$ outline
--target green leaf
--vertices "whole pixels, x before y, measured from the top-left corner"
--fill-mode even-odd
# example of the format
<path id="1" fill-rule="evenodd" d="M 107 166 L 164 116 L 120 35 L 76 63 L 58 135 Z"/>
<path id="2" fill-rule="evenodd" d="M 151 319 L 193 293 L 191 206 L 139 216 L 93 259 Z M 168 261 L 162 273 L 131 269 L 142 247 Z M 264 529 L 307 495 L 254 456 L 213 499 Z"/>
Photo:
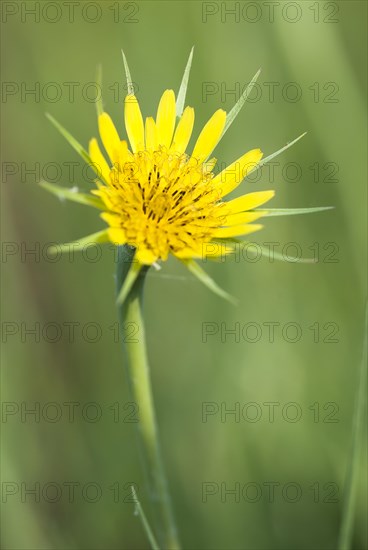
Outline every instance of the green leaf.
<path id="1" fill-rule="evenodd" d="M 143 265 L 133 259 L 130 266 L 118 295 L 117 301 L 117 305 L 121 306 L 124 302 L 132 288 L 140 273 L 142 269 Z"/>
<path id="2" fill-rule="evenodd" d="M 308 214 L 318 212 L 334 209 L 334 206 L 325 206 L 327 207 L 322 207 L 300 208 L 268 208 L 264 210 L 262 209 L 254 209 L 253 212 L 265 212 L 265 217 L 292 215 Z"/>
<path id="3" fill-rule="evenodd" d="M 249 171 L 247 175 L 248 175 L 262 167 L 265 164 L 277 156 L 285 151 L 296 143 L 303 137 L 308 133 L 306 132 L 305 132 L 299 136 L 291 142 L 286 145 L 274 153 L 266 157 L 259 162 L 254 168 Z"/>
<path id="4" fill-rule="evenodd" d="M 135 514 L 139 516 L 141 520 L 143 528 L 146 534 L 151 546 L 152 550 L 160 550 L 157 542 L 141 505 L 139 501 L 135 490 L 133 484 L 131 487 L 133 499 L 135 503 Z"/>
<path id="5" fill-rule="evenodd" d="M 130 95 L 135 95 L 134 85 L 132 80 L 131 75 L 127 61 L 126 57 L 123 50 L 122 49 L 122 54 L 125 72 L 127 84 L 127 94 Z"/>
<path id="6" fill-rule="evenodd" d="M 177 98 L 176 105 L 176 113 L 177 117 L 181 117 L 184 109 L 186 95 L 189 79 L 190 72 L 193 58 L 194 46 L 193 46 L 189 55 L 188 61 L 186 66 L 180 87 Z"/>
<path id="7" fill-rule="evenodd" d="M 72 242 L 63 244 L 50 246 L 48 250 L 51 254 L 55 254 L 59 253 L 79 251 L 83 250 L 86 246 L 96 244 L 109 242 L 108 233 L 108 228 L 100 231 Z"/>
<path id="8" fill-rule="evenodd" d="M 66 199 L 75 202 L 96 208 L 103 210 L 107 209 L 106 208 L 103 202 L 99 198 L 94 196 L 87 193 L 83 193 L 79 192 L 77 188 L 67 188 L 50 183 L 42 180 L 39 184 L 40 186 L 50 192 L 57 197 L 62 200 Z"/>
<path id="9" fill-rule="evenodd" d="M 227 115 L 225 126 L 221 138 L 223 137 L 225 133 L 234 121 L 243 107 L 247 100 L 260 74 L 261 69 L 259 69 L 247 86 L 240 97 L 235 105 Z"/>
<path id="10" fill-rule="evenodd" d="M 103 112 L 102 88 L 102 67 L 100 63 L 97 67 L 96 76 L 96 83 L 99 90 L 100 94 L 96 101 L 96 104 L 97 116 L 100 116 Z"/>
<path id="11" fill-rule="evenodd" d="M 215 281 L 192 259 L 181 259 L 182 263 L 184 263 L 191 273 L 195 276 L 208 288 L 217 295 L 225 299 L 235 305 L 237 305 L 237 300 L 225 291 L 219 287 Z"/>

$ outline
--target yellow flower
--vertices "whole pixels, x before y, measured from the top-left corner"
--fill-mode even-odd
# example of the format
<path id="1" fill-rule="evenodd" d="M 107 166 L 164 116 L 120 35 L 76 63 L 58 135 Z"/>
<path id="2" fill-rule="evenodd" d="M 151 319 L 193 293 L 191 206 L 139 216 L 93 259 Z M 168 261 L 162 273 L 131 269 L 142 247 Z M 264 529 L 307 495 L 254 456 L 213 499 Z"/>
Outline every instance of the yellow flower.
<path id="1" fill-rule="evenodd" d="M 125 102 L 125 127 L 128 140 L 122 140 L 110 116 L 103 111 L 101 98 L 97 103 L 99 133 L 106 157 L 102 152 L 97 139 L 91 139 L 88 153 L 76 139 L 51 116 L 47 115 L 50 120 L 87 163 L 92 166 L 98 177 L 95 189 L 88 194 L 42 181 L 41 185 L 55 195 L 102 210 L 101 217 L 109 227 L 73 243 L 73 249 L 82 248 L 88 244 L 110 241 L 119 246 L 131 246 L 135 252 L 134 259 L 117 301 L 124 300 L 142 268 L 166 260 L 170 254 L 182 261 L 202 282 L 219 295 L 229 298 L 193 259 L 217 258 L 229 253 L 240 237 L 261 229 L 263 225 L 252 223 L 264 216 L 273 216 L 301 214 L 324 210 L 330 207 L 262 210 L 258 208 L 274 196 L 274 190 L 252 192 L 228 201 L 227 196 L 239 185 L 248 174 L 290 147 L 305 135 L 305 133 L 264 159 L 259 148 L 249 151 L 217 175 L 213 171 L 217 161 L 211 154 L 242 108 L 261 71 L 258 71 L 228 114 L 222 109 L 217 110 L 202 129 L 190 154 L 187 150 L 194 124 L 194 108 L 184 106 L 193 53 L 192 49 L 184 74 L 177 98 L 172 90 L 166 90 L 161 97 L 155 119 L 148 116 L 144 122 L 134 90 L 126 58 L 123 54 L 128 90 Z M 61 245 L 61 250 L 68 250 L 69 245 Z"/>
<path id="2" fill-rule="evenodd" d="M 216 176 L 212 170 L 215 164 L 215 159 L 208 160 L 225 129 L 226 113 L 221 109 L 217 110 L 201 131 L 191 154 L 186 153 L 194 122 L 194 108 L 187 107 L 177 122 L 175 94 L 172 90 L 166 90 L 159 103 L 156 118 L 148 117 L 143 120 L 137 98 L 133 95 L 127 95 L 125 102 L 125 125 L 130 144 L 130 150 L 126 141 L 121 139 L 109 115 L 104 112 L 99 115 L 98 122 L 100 137 L 109 161 L 105 160 L 96 139 L 92 139 L 89 146 L 89 155 L 104 180 L 93 193 L 102 199 L 105 211 L 100 215 L 109 226 L 108 232 L 109 240 L 118 245 L 128 244 L 136 248 L 135 258 L 139 263 L 149 265 L 159 260 L 166 260 L 170 253 L 180 259 L 204 258 L 208 249 L 214 257 L 213 247 L 206 246 L 211 242 L 247 234 L 261 229 L 261 225 L 250 223 L 261 217 L 266 212 L 248 212 L 273 197 L 274 191 L 253 193 L 225 202 L 224 197 L 237 187 L 250 170 L 255 170 L 262 156 L 260 149 L 251 150 Z M 216 247 L 217 255 L 222 255 L 226 249 L 225 243 Z"/>

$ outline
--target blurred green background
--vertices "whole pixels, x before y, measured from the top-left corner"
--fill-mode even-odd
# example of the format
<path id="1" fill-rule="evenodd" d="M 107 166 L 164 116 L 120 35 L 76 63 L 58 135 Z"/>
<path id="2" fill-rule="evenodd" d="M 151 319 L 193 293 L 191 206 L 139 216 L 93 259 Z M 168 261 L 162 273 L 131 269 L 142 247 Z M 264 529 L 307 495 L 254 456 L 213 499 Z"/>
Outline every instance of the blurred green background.
<path id="1" fill-rule="evenodd" d="M 255 146 L 270 154 L 306 130 L 307 136 L 257 176 L 242 184 L 241 190 L 277 189 L 272 207 L 336 206 L 333 211 L 301 217 L 270 218 L 253 240 L 261 244 L 273 242 L 277 252 L 295 254 L 294 242 L 304 257 L 319 257 L 316 264 L 244 260 L 205 265 L 213 277 L 241 302 L 237 309 L 211 294 L 173 260 L 149 274 L 145 305 L 152 378 L 163 449 L 183 548 L 194 549 L 336 549 L 352 431 L 352 417 L 362 351 L 365 285 L 366 225 L 366 2 L 354 2 L 112 2 L 75 2 L 74 10 L 63 2 L 2 2 L 3 52 L 2 149 L 3 275 L 2 302 L 3 340 L 2 397 L 3 401 L 2 536 L 5 549 L 139 549 L 149 547 L 128 492 L 133 482 L 148 516 L 152 517 L 137 454 L 135 413 L 128 390 L 120 343 L 117 339 L 114 297 L 114 254 L 110 247 L 91 254 L 47 261 L 47 244 L 75 240 L 105 226 L 93 210 L 71 203 L 63 204 L 34 184 L 42 176 L 62 185 L 90 188 L 79 158 L 43 115 L 49 111 L 85 146 L 97 130 L 93 91 L 97 63 L 103 66 L 105 108 L 123 131 L 124 76 L 120 48 L 125 48 L 144 116 L 152 115 L 165 88 L 178 89 L 190 47 L 196 47 L 186 104 L 196 107 L 195 134 L 217 108 L 231 109 L 240 90 L 262 66 L 258 88 L 215 152 L 220 163 L 228 163 Z M 354 549 L 366 548 L 366 487 L 362 460 L 353 539 Z M 210 403 L 214 412 L 204 420 L 203 411 Z M 269 337 L 269 323 L 276 323 L 274 340 Z M 203 338 L 204 327 L 211 327 L 215 334 Z M 225 331 L 238 328 L 238 339 Z M 274 498 L 269 498 L 269 484 L 274 484 Z M 269 415 L 274 402 L 274 420 Z"/>

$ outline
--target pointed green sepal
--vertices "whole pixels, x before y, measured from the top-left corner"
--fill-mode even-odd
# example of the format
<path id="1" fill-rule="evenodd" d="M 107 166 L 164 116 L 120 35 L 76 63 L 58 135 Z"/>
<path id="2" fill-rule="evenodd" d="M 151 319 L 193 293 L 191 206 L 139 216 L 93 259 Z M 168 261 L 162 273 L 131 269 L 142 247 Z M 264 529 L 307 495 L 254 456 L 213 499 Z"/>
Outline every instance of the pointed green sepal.
<path id="1" fill-rule="evenodd" d="M 225 299 L 234 305 L 238 304 L 237 300 L 225 291 L 219 287 L 215 281 L 192 259 L 181 259 L 182 263 L 188 268 L 191 273 L 195 276 L 208 288 L 217 295 Z"/>
<path id="2" fill-rule="evenodd" d="M 292 260 L 288 257 L 274 250 L 270 250 L 263 246 L 258 243 L 253 243 L 251 242 L 238 240 L 236 244 L 251 245 L 256 246 L 258 250 L 255 253 L 257 256 L 259 248 L 265 257 L 269 258 L 273 261 L 274 260 L 290 263 L 296 263 L 313 264 L 319 261 L 315 258 L 295 258 L 295 260 Z M 234 239 L 233 243 L 236 240 Z"/>
<path id="3" fill-rule="evenodd" d="M 263 246 L 258 243 L 242 240 L 238 238 L 234 237 L 230 237 L 226 238 L 218 238 L 211 242 L 217 242 L 221 244 L 226 244 L 229 246 L 233 245 L 235 249 L 235 247 L 241 245 L 249 246 L 253 246 L 258 247 L 254 254 L 257 255 L 260 249 L 264 256 L 274 260 L 292 263 L 306 263 L 308 264 L 313 263 L 317 263 L 318 260 L 313 258 L 296 258 L 294 262 L 281 254 L 274 250 L 269 250 Z M 251 249 L 249 252 L 252 253 Z"/>
<path id="4" fill-rule="evenodd" d="M 132 289 L 134 284 L 136 281 L 143 267 L 143 265 L 133 259 L 130 266 L 122 285 L 117 298 L 117 305 L 121 306 L 124 302 Z"/>
<path id="5" fill-rule="evenodd" d="M 132 80 L 131 75 L 126 57 L 123 50 L 121 50 L 122 52 L 123 61 L 127 84 L 127 95 L 135 95 L 134 85 Z"/>
<path id="6" fill-rule="evenodd" d="M 305 132 L 299 136 L 291 142 L 284 146 L 274 153 L 264 158 L 248 172 L 247 176 L 248 175 L 262 167 L 265 164 L 270 161 L 274 158 L 288 149 L 296 143 L 301 139 L 308 133 L 306 132 Z"/>
<path id="7" fill-rule="evenodd" d="M 78 191 L 78 188 L 67 188 L 50 183 L 42 180 L 39 183 L 40 186 L 59 198 L 61 200 L 68 200 L 103 210 L 107 209 L 101 199 L 90 194 L 86 193 L 82 193 Z"/>
<path id="8" fill-rule="evenodd" d="M 105 229 L 75 241 L 69 243 L 54 245 L 49 247 L 48 250 L 51 254 L 55 254 L 69 252 L 79 251 L 83 250 L 86 246 L 109 242 L 108 229 Z"/>
<path id="9" fill-rule="evenodd" d="M 186 95 L 189 79 L 192 62 L 194 49 L 194 45 L 190 52 L 186 67 L 183 76 L 179 90 L 176 102 L 176 113 L 177 117 L 181 117 L 184 109 Z"/>
<path id="10" fill-rule="evenodd" d="M 227 114 L 225 126 L 221 137 L 223 137 L 226 132 L 234 121 L 245 104 L 259 76 L 262 69 L 259 69 L 247 86 L 230 112 Z"/>
<path id="11" fill-rule="evenodd" d="M 54 126 L 68 142 L 77 153 L 89 164 L 94 165 L 88 153 L 78 141 L 51 115 L 48 113 L 46 113 L 46 116 L 49 120 Z"/>
<path id="12" fill-rule="evenodd" d="M 46 113 L 46 116 L 54 126 L 68 142 L 71 146 L 82 158 L 86 163 L 90 165 L 100 179 L 101 175 L 99 166 L 94 163 L 88 153 L 78 141 L 59 123 L 48 113 Z"/>
<path id="13" fill-rule="evenodd" d="M 253 210 L 260 213 L 263 212 L 265 217 L 282 216 L 295 215 L 308 214 L 334 209 L 334 206 L 328 206 L 324 207 L 320 207 L 300 208 L 267 208 L 264 212 L 262 208 Z"/>

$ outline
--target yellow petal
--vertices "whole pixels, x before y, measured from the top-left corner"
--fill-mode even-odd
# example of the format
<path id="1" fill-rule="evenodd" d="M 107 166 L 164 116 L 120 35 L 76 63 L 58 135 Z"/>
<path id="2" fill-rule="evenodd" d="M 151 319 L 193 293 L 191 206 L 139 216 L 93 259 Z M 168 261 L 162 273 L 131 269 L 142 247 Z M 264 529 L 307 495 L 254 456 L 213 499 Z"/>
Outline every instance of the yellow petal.
<path id="1" fill-rule="evenodd" d="M 235 226 L 216 229 L 213 234 L 213 238 L 226 238 L 239 236 L 248 234 L 259 230 L 263 228 L 263 225 L 259 224 L 249 224 L 247 225 L 241 225 Z"/>
<path id="2" fill-rule="evenodd" d="M 127 241 L 125 231 L 121 228 L 120 223 L 120 218 L 118 215 L 107 212 L 104 212 L 99 215 L 109 226 L 108 231 L 108 236 L 110 241 L 118 245 L 125 244 Z"/>
<path id="3" fill-rule="evenodd" d="M 141 264 L 146 265 L 150 265 L 154 263 L 158 258 L 152 251 L 144 247 L 140 246 L 139 246 L 136 251 L 135 256 L 134 258 Z"/>
<path id="4" fill-rule="evenodd" d="M 181 259 L 198 258 L 202 258 L 203 256 L 202 247 L 196 248 L 186 247 L 172 253 L 178 258 Z"/>
<path id="5" fill-rule="evenodd" d="M 251 210 L 267 202 L 274 197 L 276 191 L 270 190 L 266 190 L 268 191 L 255 192 L 247 194 L 232 200 L 225 203 L 227 211 L 233 214 L 244 211 Z"/>
<path id="6" fill-rule="evenodd" d="M 186 107 L 181 117 L 175 132 L 171 149 L 180 155 L 184 153 L 190 140 L 193 128 L 195 115 L 194 109 L 190 107 Z"/>
<path id="7" fill-rule="evenodd" d="M 110 116 L 106 113 L 102 113 L 98 118 L 98 123 L 100 136 L 105 149 L 113 165 L 116 161 L 116 157 L 120 142 L 120 138 L 113 122 Z"/>
<path id="8" fill-rule="evenodd" d="M 146 149 L 152 151 L 158 150 L 157 149 L 157 131 L 155 122 L 153 118 L 151 117 L 146 117 L 145 131 Z"/>
<path id="9" fill-rule="evenodd" d="M 220 138 L 224 128 L 226 120 L 226 112 L 219 108 L 209 120 L 203 129 L 199 136 L 193 151 L 192 156 L 200 162 L 201 162 L 209 156 L 217 144 Z"/>
<path id="10" fill-rule="evenodd" d="M 205 242 L 195 248 L 186 247 L 180 250 L 173 253 L 177 258 L 181 259 L 198 258 L 196 259 L 215 258 L 221 257 L 224 255 L 229 254 L 233 251 L 229 246 L 224 243 L 209 242 Z"/>
<path id="11" fill-rule="evenodd" d="M 110 241 L 116 245 L 122 245 L 127 243 L 125 232 L 123 229 L 119 228 L 111 228 L 111 226 L 108 230 L 108 236 Z"/>
<path id="12" fill-rule="evenodd" d="M 260 149 L 255 149 L 248 152 L 238 159 L 219 174 L 213 179 L 213 186 L 217 188 L 221 197 L 222 197 L 228 194 L 237 187 L 250 171 L 254 169 L 261 159 L 263 155 Z"/>
<path id="13" fill-rule="evenodd" d="M 156 120 L 158 144 L 169 148 L 171 144 L 172 139 L 175 126 L 176 111 L 175 96 L 173 90 L 166 90 L 162 96 L 158 107 Z"/>
<path id="14" fill-rule="evenodd" d="M 126 141 L 122 140 L 120 143 L 118 153 L 118 162 L 121 167 L 125 162 L 126 162 L 130 161 L 132 156 L 132 155 L 128 149 L 128 145 Z"/>
<path id="15" fill-rule="evenodd" d="M 240 225 L 249 223 L 253 222 L 267 214 L 267 211 L 260 212 L 247 212 L 234 214 L 226 216 L 226 222 L 222 225 L 231 226 Z"/>
<path id="16" fill-rule="evenodd" d="M 133 95 L 127 95 L 125 101 L 125 124 L 127 133 L 133 152 L 136 152 L 144 149 L 144 125 L 142 116 L 137 98 Z"/>
<path id="17" fill-rule="evenodd" d="M 107 184 L 110 179 L 110 169 L 107 162 L 102 153 L 98 144 L 97 140 L 94 138 L 89 141 L 89 155 L 96 168 L 98 174 Z"/>
<path id="18" fill-rule="evenodd" d="M 111 213 L 107 212 L 100 213 L 100 217 L 111 227 L 116 228 L 120 227 L 120 219 L 118 215 L 116 214 Z"/>

